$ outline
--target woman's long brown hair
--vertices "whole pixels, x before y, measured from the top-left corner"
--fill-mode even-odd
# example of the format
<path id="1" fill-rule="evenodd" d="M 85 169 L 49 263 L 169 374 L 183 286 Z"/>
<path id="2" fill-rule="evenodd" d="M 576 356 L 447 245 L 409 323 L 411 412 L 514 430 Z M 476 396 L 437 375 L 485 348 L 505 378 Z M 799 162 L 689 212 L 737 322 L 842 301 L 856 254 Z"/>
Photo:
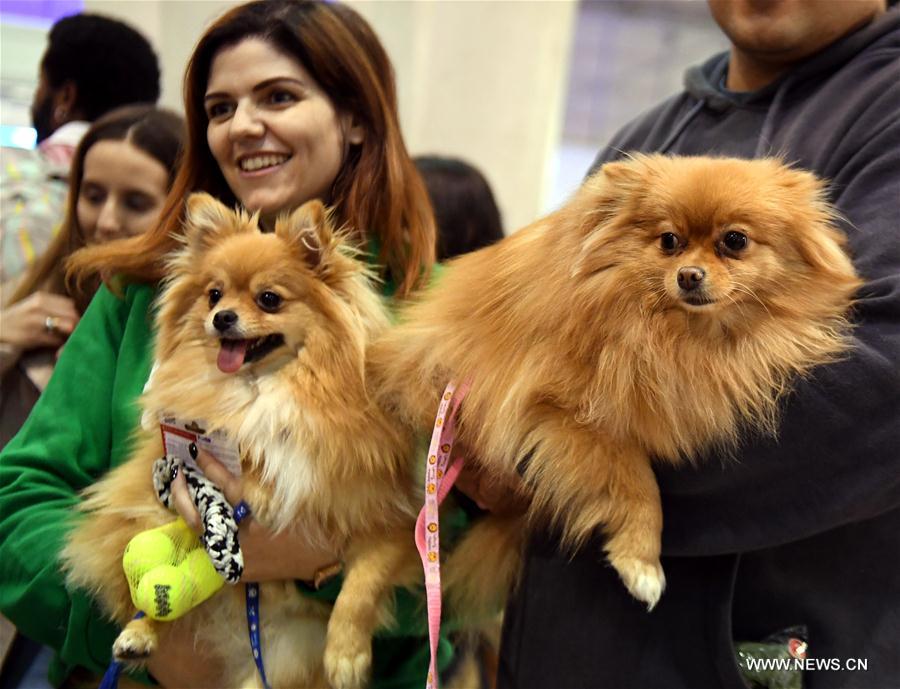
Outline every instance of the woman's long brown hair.
<path id="1" fill-rule="evenodd" d="M 161 226 L 139 237 L 79 252 L 71 261 L 71 273 L 77 277 L 99 271 L 106 279 L 119 274 L 132 281 L 156 282 L 165 275 L 165 256 L 174 249 L 182 229 L 185 199 L 194 191 L 207 191 L 228 205 L 238 202 L 227 185 L 206 143 L 207 119 L 203 103 L 211 64 L 218 51 L 253 36 L 271 42 L 278 50 L 298 60 L 328 95 L 338 112 L 349 114 L 366 129 L 362 144 L 349 146 L 327 203 L 333 206 L 337 222 L 349 228 L 363 246 L 374 237 L 380 246 L 378 261 L 386 267 L 386 276 L 397 282 L 397 296 L 406 296 L 427 274 L 435 255 L 435 227 L 426 189 L 407 151 L 400 132 L 393 68 L 380 42 L 366 21 L 348 6 L 311 0 L 260 0 L 229 10 L 205 32 L 196 46 L 185 75 L 184 96 L 188 138 L 183 164 L 164 205 Z"/>

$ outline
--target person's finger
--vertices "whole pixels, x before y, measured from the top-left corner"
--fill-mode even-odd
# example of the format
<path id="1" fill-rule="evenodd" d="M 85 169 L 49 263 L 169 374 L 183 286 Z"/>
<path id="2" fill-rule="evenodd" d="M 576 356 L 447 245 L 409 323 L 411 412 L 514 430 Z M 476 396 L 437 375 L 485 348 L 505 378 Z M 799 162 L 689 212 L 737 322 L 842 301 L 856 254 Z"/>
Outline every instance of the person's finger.
<path id="1" fill-rule="evenodd" d="M 59 348 L 66 340 L 66 334 L 57 330 L 55 327 L 51 330 L 47 329 L 45 324 L 35 325 L 30 338 L 30 346 L 39 347 L 48 347 Z"/>
<path id="2" fill-rule="evenodd" d="M 212 454 L 192 443 L 189 449 L 199 468 L 208 479 L 223 491 L 228 502 L 232 505 L 236 505 L 242 499 L 241 480 L 236 477 L 220 462 Z"/>
<path id="3" fill-rule="evenodd" d="M 183 472 L 179 471 L 171 485 L 172 497 L 173 504 L 177 512 L 181 516 L 191 529 L 197 533 L 201 533 L 202 528 L 200 516 L 191 498 L 188 490 Z"/>
<path id="4" fill-rule="evenodd" d="M 77 316 L 51 316 L 50 318 L 55 319 L 52 321 L 54 328 L 52 330 L 64 338 L 71 334 L 77 325 L 79 319 Z"/>
<path id="5" fill-rule="evenodd" d="M 42 301 L 40 314 L 44 317 L 45 324 L 48 320 L 53 324 L 53 329 L 58 333 L 65 335 L 71 334 L 78 322 L 80 318 L 78 311 L 73 300 L 69 298 L 58 295 L 47 294 L 45 300 Z"/>
<path id="6" fill-rule="evenodd" d="M 78 312 L 68 313 L 61 313 L 41 307 L 28 313 L 23 322 L 27 328 L 33 346 L 58 346 L 62 344 L 74 329 L 78 321 Z"/>

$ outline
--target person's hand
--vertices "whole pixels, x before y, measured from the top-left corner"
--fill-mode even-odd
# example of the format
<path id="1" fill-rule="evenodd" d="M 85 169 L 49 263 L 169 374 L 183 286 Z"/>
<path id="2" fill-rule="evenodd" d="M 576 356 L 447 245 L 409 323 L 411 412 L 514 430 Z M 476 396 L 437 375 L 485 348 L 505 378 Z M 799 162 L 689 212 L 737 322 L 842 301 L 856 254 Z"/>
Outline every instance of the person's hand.
<path id="1" fill-rule="evenodd" d="M 511 479 L 491 477 L 479 469 L 476 462 L 466 461 L 456 480 L 454 486 L 477 504 L 479 508 L 500 515 L 509 515 L 523 513 L 528 509 L 528 499 L 522 481 L 517 476 Z M 472 457 L 466 450 L 461 449 L 462 457 Z"/>
<path id="2" fill-rule="evenodd" d="M 250 515 L 239 526 L 239 540 L 244 559 L 244 571 L 241 580 L 257 582 L 298 579 L 311 582 L 319 570 L 333 564 L 340 559 L 336 551 L 312 543 L 303 535 L 303 524 L 297 524 L 297 529 L 274 534 L 259 523 Z M 198 448 L 197 464 L 207 478 L 221 489 L 232 506 L 237 505 L 242 500 L 243 490 L 241 478 L 235 476 L 209 453 Z M 191 528 L 198 532 L 202 532 L 200 517 L 190 497 L 183 472 L 179 472 L 172 485 L 173 503 L 177 511 Z"/>
<path id="3" fill-rule="evenodd" d="M 80 318 L 73 300 L 65 296 L 43 292 L 36 292 L 21 301 L 11 305 L 0 312 L 0 341 L 27 350 L 39 347 L 60 347 L 74 329 Z"/>

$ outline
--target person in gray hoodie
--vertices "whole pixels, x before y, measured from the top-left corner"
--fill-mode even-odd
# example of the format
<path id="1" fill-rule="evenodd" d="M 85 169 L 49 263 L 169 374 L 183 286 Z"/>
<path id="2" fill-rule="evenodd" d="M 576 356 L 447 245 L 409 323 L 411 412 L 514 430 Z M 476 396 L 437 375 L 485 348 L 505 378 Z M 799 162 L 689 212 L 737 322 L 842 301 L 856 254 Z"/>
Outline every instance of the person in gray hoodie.
<path id="1" fill-rule="evenodd" d="M 686 689 L 790 686 L 759 675 L 752 685 L 736 654 L 739 642 L 757 642 L 772 636 L 799 657 L 805 642 L 807 659 L 784 666 L 802 674 L 804 689 L 900 687 L 900 243 L 900 8 L 880 0 L 709 0 L 714 17 L 732 41 L 732 49 L 687 72 L 684 90 L 626 126 L 599 155 L 594 168 L 634 151 L 751 158 L 775 156 L 830 180 L 829 195 L 842 215 L 856 267 L 866 279 L 854 311 L 855 346 L 849 355 L 799 384 L 784 406 L 779 438 L 751 438 L 731 457 L 708 456 L 691 468 L 657 470 L 664 510 L 663 561 L 668 586 L 653 612 L 630 597 L 602 556 L 602 541 L 586 546 L 574 557 L 558 552 L 554 534 L 541 534 L 530 543 L 520 584 L 507 609 L 498 678 L 500 689 L 596 687 Z"/>

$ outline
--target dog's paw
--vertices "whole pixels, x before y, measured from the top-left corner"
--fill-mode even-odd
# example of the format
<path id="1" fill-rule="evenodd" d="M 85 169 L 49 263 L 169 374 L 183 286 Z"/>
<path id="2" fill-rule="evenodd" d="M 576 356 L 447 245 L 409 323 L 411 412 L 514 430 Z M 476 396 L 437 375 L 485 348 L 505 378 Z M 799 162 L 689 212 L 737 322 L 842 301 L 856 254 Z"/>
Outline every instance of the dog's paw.
<path id="1" fill-rule="evenodd" d="M 360 689 L 368 684 L 370 677 L 372 659 L 371 642 L 368 638 L 357 638 L 350 634 L 340 634 L 340 639 L 329 636 L 324 657 L 324 662 L 327 678 L 332 689 Z"/>
<path id="2" fill-rule="evenodd" d="M 129 626 L 120 633 L 113 645 L 113 657 L 120 662 L 128 662 L 143 661 L 147 659 L 155 652 L 157 645 L 157 639 L 156 634 L 142 627 L 136 629 Z"/>
<path id="3" fill-rule="evenodd" d="M 665 587 L 665 577 L 659 561 L 648 561 L 632 557 L 620 557 L 611 562 L 617 571 L 629 592 L 637 599 L 647 604 L 648 611 L 652 610 L 659 600 Z"/>

